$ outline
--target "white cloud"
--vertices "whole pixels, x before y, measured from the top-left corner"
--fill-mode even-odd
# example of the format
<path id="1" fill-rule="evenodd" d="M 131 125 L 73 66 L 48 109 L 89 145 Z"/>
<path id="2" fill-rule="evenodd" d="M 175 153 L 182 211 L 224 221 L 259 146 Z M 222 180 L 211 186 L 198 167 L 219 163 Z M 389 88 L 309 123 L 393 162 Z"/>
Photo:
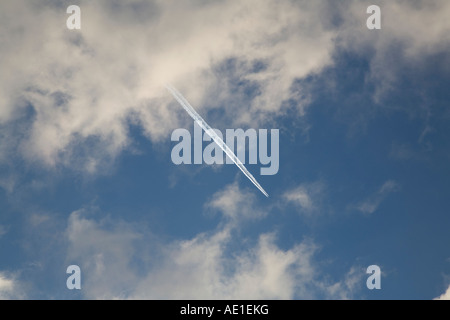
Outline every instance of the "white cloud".
<path id="1" fill-rule="evenodd" d="M 240 188 L 238 183 L 236 180 L 234 183 L 227 186 L 222 190 L 215 193 L 205 207 L 211 209 L 217 210 L 223 213 L 224 216 L 234 221 L 238 221 L 242 222 L 242 220 L 264 218 L 267 214 L 269 209 L 258 206 L 257 195 L 249 189 L 244 189 Z"/>
<path id="2" fill-rule="evenodd" d="M 86 218 L 90 214 L 90 210 L 80 210 L 71 214 L 69 218 L 66 234 L 69 245 L 67 258 L 68 264 L 76 264 L 80 266 L 82 270 L 83 279 L 83 290 L 89 298 L 103 299 L 108 298 L 124 298 L 128 289 L 137 283 L 137 275 L 133 274 L 131 262 L 134 256 L 138 254 L 135 244 L 135 240 L 141 236 L 137 231 L 131 230 L 131 226 L 117 220 L 113 224 L 107 218 L 97 221 Z"/>
<path id="3" fill-rule="evenodd" d="M 310 210 L 313 206 L 311 198 L 303 187 L 298 188 L 289 192 L 285 194 L 285 199 L 290 202 L 292 202 L 298 205 L 302 208 L 308 210 Z"/>
<path id="4" fill-rule="evenodd" d="M 29 213 L 28 220 L 29 222 L 32 227 L 35 228 L 39 227 L 39 226 L 48 222 L 51 220 L 51 216 L 49 214 L 39 213 L 31 213 L 30 215 Z"/>
<path id="5" fill-rule="evenodd" d="M 437 298 L 434 299 L 436 300 L 450 300 L 450 287 L 449 287 L 446 292 L 439 297 Z"/>
<path id="6" fill-rule="evenodd" d="M 63 164 L 93 173 L 115 159 L 116 155 L 129 146 L 128 122 L 141 125 L 148 137 L 155 142 L 167 138 L 170 131 L 188 119 L 161 86 L 169 81 L 177 86 L 204 116 L 208 109 L 221 107 L 225 114 L 217 120 L 225 119 L 227 126 L 258 125 L 284 112 L 283 101 L 290 99 L 297 102 L 300 117 L 310 101 L 308 92 L 290 92 L 294 80 L 316 73 L 333 64 L 332 56 L 336 47 L 364 54 L 373 49 L 370 78 L 375 80 L 380 92 L 395 85 L 397 60 L 391 54 L 396 44 L 401 45 L 403 62 L 413 65 L 429 55 L 446 50 L 448 46 L 450 3 L 445 0 L 423 1 L 381 1 L 383 25 L 381 31 L 370 31 L 365 27 L 367 3 L 350 0 L 338 5 L 333 1 L 256 1 L 161 1 L 130 0 L 126 2 L 108 1 L 81 1 L 82 31 L 70 31 L 65 28 L 66 12 L 61 6 L 39 5 L 22 0 L 0 2 L 0 56 L 0 99 L 1 149 L 19 153 L 30 161 L 39 161 L 49 166 Z M 19 133 L 13 130 L 21 122 L 24 129 Z M 342 19 L 340 24 L 332 25 L 333 17 Z"/>
<path id="7" fill-rule="evenodd" d="M 388 180 L 380 187 L 378 191 L 371 195 L 363 201 L 353 206 L 356 209 L 362 213 L 367 214 L 371 214 L 375 212 L 388 195 L 399 191 L 400 187 L 396 181 Z"/>
<path id="8" fill-rule="evenodd" d="M 347 298 L 352 295 L 354 286 L 346 275 L 339 283 L 330 282 L 315 260 L 318 246 L 310 240 L 306 240 L 287 249 L 282 249 L 276 244 L 277 236 L 273 233 L 263 233 L 255 239 L 242 235 L 231 222 L 222 224 L 217 230 L 199 234 L 188 240 L 173 240 L 165 243 L 158 237 L 148 237 L 147 232 L 132 225 L 106 219 L 96 221 L 93 217 L 89 218 L 89 209 L 71 213 L 66 234 L 69 242 L 68 260 L 81 266 L 83 277 L 83 293 L 86 298 L 95 299 L 274 299 Z"/>
<path id="9" fill-rule="evenodd" d="M 306 215 L 310 215 L 315 212 L 320 208 L 321 203 L 321 199 L 323 195 L 324 189 L 324 184 L 321 182 L 315 182 L 313 183 L 308 183 L 302 184 L 294 188 L 287 191 L 283 194 L 283 199 L 288 203 L 292 204 L 298 208 L 300 213 Z"/>
<path id="10" fill-rule="evenodd" d="M 19 299 L 24 298 L 24 295 L 20 288 L 20 286 L 14 277 L 9 276 L 4 273 L 0 272 L 0 300 Z"/>
<path id="11" fill-rule="evenodd" d="M 399 190 L 399 186 L 398 183 L 392 180 L 388 180 L 382 185 L 379 191 L 379 193 L 384 194 L 398 191 Z"/>
<path id="12" fill-rule="evenodd" d="M 326 290 L 330 298 L 333 299 L 346 300 L 353 299 L 358 292 L 362 288 L 365 283 L 363 268 L 352 267 L 349 271 L 343 278 L 343 279 L 327 287 Z"/>
<path id="13" fill-rule="evenodd" d="M 312 285 L 315 274 L 311 259 L 317 248 L 314 244 L 305 242 L 287 250 L 279 249 L 275 243 L 276 239 L 274 234 L 262 234 L 254 246 L 230 253 L 228 248 L 236 243 L 235 235 L 229 225 L 212 233 L 199 234 L 191 240 L 179 241 L 163 244 L 155 240 L 145 245 L 135 244 L 143 235 L 125 224 L 111 229 L 105 226 L 104 222 L 86 218 L 86 212 L 79 212 L 71 214 L 67 231 L 67 235 L 70 243 L 68 260 L 79 264 L 84 275 L 83 292 L 87 298 L 172 299 L 290 299 L 300 292 L 305 295 L 309 292 L 301 287 Z M 133 268 L 133 261 L 137 257 L 146 267 L 141 270 Z M 138 253 L 136 247 L 142 248 Z"/>
<path id="14" fill-rule="evenodd" d="M 218 106 L 218 101 L 229 102 L 237 97 L 223 80 L 224 74 L 216 68 L 230 59 L 236 59 L 243 66 L 237 69 L 233 77 L 258 87 L 259 94 L 246 105 L 235 100 L 235 105 L 227 105 L 226 110 L 235 123 L 253 123 L 263 121 L 269 116 L 280 112 L 282 100 L 297 97 L 289 92 L 293 79 L 319 71 L 331 61 L 333 32 L 326 29 L 316 17 L 320 15 L 320 7 L 308 1 L 249 1 L 212 1 L 207 3 L 194 1 L 131 1 L 118 5 L 110 1 L 82 2 L 82 31 L 70 31 L 65 28 L 65 8 L 34 5 L 26 1 L 2 2 L 0 6 L 1 69 L 0 82 L 0 122 L 5 123 L 21 120 L 30 122 L 27 130 L 21 134 L 20 151 L 27 159 L 39 160 L 50 166 L 60 164 L 77 165 L 90 172 L 94 172 L 128 145 L 127 120 L 143 125 L 146 133 L 154 142 L 166 138 L 171 129 L 179 125 L 179 119 L 187 118 L 161 86 L 167 82 L 175 84 L 202 113 L 212 105 Z M 255 61 L 261 61 L 263 67 L 257 71 L 253 66 Z M 213 98 L 207 92 L 219 92 Z"/>
<path id="15" fill-rule="evenodd" d="M 315 251 L 314 246 L 305 243 L 285 251 L 275 246 L 275 235 L 267 234 L 262 235 L 255 246 L 236 254 L 232 257 L 227 257 L 226 252 L 227 246 L 232 242 L 231 235 L 228 230 L 223 230 L 211 236 L 201 235 L 190 241 L 180 242 L 173 246 L 161 267 L 149 273 L 141 283 L 132 297 L 136 298 L 195 299 L 292 299 L 297 292 L 298 287 L 309 284 L 314 277 L 314 270 L 310 264 L 312 255 Z"/>
<path id="16" fill-rule="evenodd" d="M 382 11 L 382 30 L 368 31 L 365 25 L 369 15 L 365 13 L 369 3 L 355 0 L 351 0 L 341 7 L 343 11 L 347 11 L 342 25 L 339 30 L 339 41 L 342 47 L 355 52 L 359 52 L 364 55 L 372 55 L 370 62 L 370 74 L 366 80 L 371 81 L 377 88 L 376 100 L 380 101 L 384 95 L 396 86 L 397 81 L 401 80 L 398 75 L 399 67 L 416 67 L 422 64 L 433 54 L 446 52 L 450 42 L 450 24 L 447 18 L 450 14 L 450 3 L 445 0 L 415 1 L 399 0 L 395 1 L 383 0 L 377 2 Z"/>

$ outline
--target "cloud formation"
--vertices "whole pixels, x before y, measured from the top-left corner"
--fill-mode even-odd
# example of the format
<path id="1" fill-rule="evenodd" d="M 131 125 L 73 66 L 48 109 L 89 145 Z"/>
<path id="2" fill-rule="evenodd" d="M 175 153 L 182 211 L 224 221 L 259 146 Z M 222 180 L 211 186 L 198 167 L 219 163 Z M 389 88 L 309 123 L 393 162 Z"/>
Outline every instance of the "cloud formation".
<path id="1" fill-rule="evenodd" d="M 21 289 L 19 283 L 14 279 L 16 278 L 11 277 L 4 273 L 0 272 L 0 300 L 19 299 L 23 299 L 24 295 Z"/>
<path id="2" fill-rule="evenodd" d="M 357 210 L 364 214 L 371 214 L 375 212 L 387 196 L 392 193 L 397 192 L 401 189 L 397 182 L 390 180 L 384 183 L 377 192 L 376 192 L 363 201 L 359 203 L 354 206 Z"/>
<path id="3" fill-rule="evenodd" d="M 320 182 L 309 183 L 305 183 L 287 191 L 283 194 L 283 198 L 286 202 L 291 204 L 295 206 L 302 215 L 309 216 L 315 212 L 320 208 L 324 190 L 324 183 Z"/>
<path id="4" fill-rule="evenodd" d="M 435 298 L 435 300 L 450 300 L 450 287 L 449 287 L 446 292 L 439 297 Z"/>
<path id="5" fill-rule="evenodd" d="M 38 5 L 24 0 L 0 2 L 0 167 L 0 187 L 10 193 L 14 192 L 16 177 L 6 165 L 21 163 L 23 157 L 28 164 L 39 164 L 56 171 L 61 165 L 89 173 L 97 173 L 131 145 L 130 126 L 138 126 L 152 142 L 168 141 L 169 132 L 189 120 L 163 88 L 167 81 L 176 85 L 207 119 L 219 111 L 217 126 L 259 126 L 287 113 L 288 108 L 294 108 L 296 117 L 304 116 L 312 99 L 307 88 L 292 86 L 299 80 L 317 74 L 339 62 L 334 60 L 337 51 L 356 53 L 367 58 L 370 68 L 365 80 L 376 87 L 375 100 L 381 101 L 384 95 L 395 88 L 403 66 L 417 71 L 428 57 L 448 51 L 450 3 L 446 0 L 416 1 L 381 1 L 383 19 L 381 32 L 369 32 L 365 27 L 367 5 L 360 1 L 266 1 L 248 0 L 178 1 L 172 0 L 82 1 L 82 31 L 68 31 L 65 27 L 66 13 L 59 1 L 46 1 Z M 305 298 L 318 296 L 348 298 L 354 290 L 357 277 L 353 268 L 343 280 L 336 283 L 328 282 L 315 261 L 318 245 L 311 241 L 304 241 L 287 248 L 277 246 L 277 234 L 263 233 L 256 239 L 238 238 L 247 245 L 230 256 L 229 249 L 236 246 L 236 221 L 263 218 L 268 211 L 256 206 L 251 194 L 234 184 L 213 195 L 206 207 L 222 212 L 225 220 L 219 229 L 187 239 L 167 241 L 152 238 L 149 246 L 142 239 L 148 236 L 133 224 L 94 218 L 82 210 L 71 214 L 65 234 L 69 243 L 67 260 L 78 260 L 87 274 L 86 297 L 98 298 L 170 297 L 186 297 Z M 311 214 L 317 207 L 318 194 L 311 185 L 302 185 L 285 193 L 284 200 L 294 205 L 303 213 Z M 387 181 L 380 189 L 354 207 L 362 213 L 373 214 L 387 196 L 399 188 L 395 182 Z M 0 273 L 0 297 L 20 296 L 16 278 Z M 184 278 L 186 284 L 174 291 Z M 37 215 L 30 218 L 39 225 Z"/>
<path id="6" fill-rule="evenodd" d="M 84 217 L 78 212 L 74 212 L 70 217 L 67 233 L 70 242 L 69 253 L 70 261 L 79 261 L 84 274 L 83 293 L 86 298 L 103 299 L 119 298 L 126 299 L 291 299 L 299 294 L 303 297 L 309 297 L 310 293 L 306 288 L 314 285 L 315 271 L 312 265 L 312 258 L 316 250 L 315 244 L 304 242 L 288 250 L 282 250 L 275 245 L 276 238 L 274 234 L 262 234 L 255 244 L 243 250 L 230 253 L 230 247 L 235 245 L 235 232 L 228 226 L 211 233 L 200 234 L 190 240 L 182 240 L 164 244 L 154 242 L 144 247 L 143 251 L 137 252 L 135 240 L 143 236 L 138 232 L 133 232 L 125 225 L 109 230 L 100 222 Z M 136 269 L 135 259 L 147 266 L 143 270 Z M 147 255 L 151 252 L 150 256 L 144 258 L 140 255 Z"/>
<path id="7" fill-rule="evenodd" d="M 65 28 L 66 13 L 63 8 L 52 6 L 37 6 L 26 1 L 2 2 L 0 6 L 1 56 L 0 122 L 4 124 L 15 122 L 25 122 L 28 129 L 13 141 L 6 139 L 2 143 L 19 144 L 18 151 L 27 158 L 39 161 L 49 166 L 64 164 L 78 165 L 87 172 L 95 172 L 107 159 L 112 158 L 129 145 L 128 127 L 130 123 L 140 125 L 148 137 L 156 142 L 167 136 L 169 131 L 179 124 L 179 110 L 162 86 L 169 82 L 175 84 L 199 108 L 223 107 L 239 124 L 260 122 L 279 112 L 283 101 L 293 97 L 289 89 L 293 80 L 318 71 L 330 62 L 333 34 L 314 18 L 320 15 L 320 8 L 307 1 L 294 2 L 286 1 L 212 1 L 207 3 L 195 1 L 133 1 L 125 3 L 113 1 L 82 2 L 82 31 L 70 31 Z M 240 65 L 230 77 L 258 93 L 246 104 L 229 100 L 238 97 L 228 83 L 222 83 L 231 69 L 221 70 L 220 66 L 235 61 Z"/>
<path id="8" fill-rule="evenodd" d="M 381 102 L 385 95 L 395 89 L 400 79 L 402 69 L 415 67 L 417 71 L 426 63 L 427 59 L 437 54 L 446 52 L 450 41 L 450 25 L 447 18 L 450 13 L 450 3 L 444 0 L 414 1 L 399 0 L 395 1 L 377 1 L 382 11 L 382 30 L 370 32 L 364 27 L 368 16 L 366 12 L 368 4 L 364 2 L 355 0 L 349 0 L 337 6 L 342 12 L 347 11 L 339 31 L 339 39 L 342 48 L 363 55 L 370 56 L 370 72 L 365 80 L 376 87 L 375 101 Z"/>
<path id="9" fill-rule="evenodd" d="M 170 241 L 164 241 L 159 237 L 149 236 L 148 231 L 140 230 L 131 224 L 109 219 L 96 220 L 88 209 L 77 211 L 70 215 L 66 235 L 69 242 L 68 253 L 68 261 L 78 261 L 84 276 L 82 294 L 90 299 L 287 299 L 335 298 L 346 299 L 353 296 L 356 291 L 355 280 L 363 274 L 355 271 L 343 276 L 341 281 L 331 282 L 315 259 L 320 247 L 312 241 L 307 239 L 288 248 L 282 249 L 277 244 L 277 234 L 272 232 L 263 233 L 255 237 L 243 235 L 237 227 L 236 219 L 255 218 L 260 214 L 250 199 L 248 208 L 244 205 L 243 211 L 228 202 L 232 194 L 238 199 L 245 196 L 240 193 L 236 184 L 232 184 L 214 196 L 209 205 L 224 213 L 223 220 L 215 230 L 198 234 L 190 239 L 177 239 Z"/>
<path id="10" fill-rule="evenodd" d="M 249 220 L 264 218 L 268 213 L 268 208 L 264 208 L 258 205 L 257 196 L 255 193 L 248 189 L 240 188 L 237 180 L 234 183 L 227 186 L 224 189 L 217 192 L 212 196 L 210 200 L 205 206 L 208 209 L 212 209 L 221 212 L 229 221 L 236 222 L 242 222 L 249 219 Z"/>
<path id="11" fill-rule="evenodd" d="M 191 240 L 177 243 L 172 247 L 162 265 L 147 275 L 135 292 L 133 298 L 193 299 L 293 299 L 300 289 L 304 290 L 307 285 L 311 283 L 314 276 L 314 270 L 311 265 L 311 259 L 314 252 L 314 246 L 304 243 L 285 251 L 275 246 L 275 237 L 271 234 L 265 234 L 261 235 L 256 245 L 231 257 L 227 257 L 226 248 L 231 242 L 231 234 L 226 229 L 211 236 L 201 235 Z"/>
<path id="12" fill-rule="evenodd" d="M 432 55 L 446 50 L 450 41 L 448 19 L 450 4 L 446 0 L 423 1 L 382 1 L 383 29 L 379 32 L 369 32 L 366 27 L 366 3 L 350 0 L 337 3 L 333 1 L 227 1 L 145 1 L 141 0 L 117 1 L 81 1 L 82 17 L 82 31 L 70 31 L 65 28 L 66 10 L 51 0 L 39 6 L 24 0 L 4 2 L 0 3 L 0 68 L 2 72 L 0 76 L 0 143 L 3 157 L 19 154 L 29 160 L 49 166 L 66 165 L 92 173 L 96 172 L 130 145 L 129 124 L 138 125 L 152 141 L 160 141 L 168 136 L 170 130 L 187 121 L 162 86 L 172 82 L 206 117 L 208 110 L 220 108 L 224 113 L 220 120 L 229 127 L 247 125 L 257 126 L 285 113 L 288 105 L 296 107 L 298 116 L 303 116 L 311 98 L 306 89 L 293 88 L 294 81 L 318 73 L 334 63 L 333 58 L 336 48 L 369 55 L 371 68 L 367 80 L 377 84 L 379 93 L 395 86 L 398 59 L 391 59 L 394 50 L 403 63 L 413 65 Z"/>

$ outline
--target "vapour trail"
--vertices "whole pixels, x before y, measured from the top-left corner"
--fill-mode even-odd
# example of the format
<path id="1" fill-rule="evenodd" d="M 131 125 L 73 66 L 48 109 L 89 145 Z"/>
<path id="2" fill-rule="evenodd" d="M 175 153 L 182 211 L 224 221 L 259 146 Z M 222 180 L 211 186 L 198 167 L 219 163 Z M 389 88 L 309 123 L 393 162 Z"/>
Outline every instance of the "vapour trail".
<path id="1" fill-rule="evenodd" d="M 195 110 L 190 104 L 177 89 L 170 85 L 166 85 L 166 89 L 170 92 L 179 103 L 195 121 L 211 138 L 226 154 L 237 166 L 256 187 L 267 197 L 270 197 L 267 193 L 248 170 L 247 170 L 245 166 L 228 146 L 207 123 Z"/>

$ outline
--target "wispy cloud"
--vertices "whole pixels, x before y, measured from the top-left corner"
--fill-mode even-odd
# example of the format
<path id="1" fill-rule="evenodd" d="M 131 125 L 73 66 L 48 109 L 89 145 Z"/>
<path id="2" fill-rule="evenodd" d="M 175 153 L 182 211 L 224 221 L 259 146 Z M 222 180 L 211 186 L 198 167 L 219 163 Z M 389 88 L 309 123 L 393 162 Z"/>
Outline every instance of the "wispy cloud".
<path id="1" fill-rule="evenodd" d="M 347 300 L 352 299 L 360 292 L 365 274 L 363 268 L 357 267 L 352 267 L 349 271 L 343 278 L 343 279 L 331 285 L 326 288 L 329 296 L 333 299 Z"/>
<path id="2" fill-rule="evenodd" d="M 7 275 L 7 274 L 0 272 L 0 300 L 17 299 L 23 299 L 25 296 L 20 287 L 20 285 L 15 278 Z"/>
<path id="3" fill-rule="evenodd" d="M 383 201 L 385 200 L 387 196 L 400 190 L 400 187 L 398 183 L 392 180 L 388 180 L 379 189 L 379 190 L 371 195 L 366 199 L 356 204 L 351 206 L 353 208 L 359 211 L 364 214 L 371 214 L 375 212 Z"/>
<path id="4" fill-rule="evenodd" d="M 294 205 L 298 210 L 302 214 L 308 216 L 312 214 L 318 210 L 321 206 L 321 204 L 325 187 L 324 183 L 319 181 L 320 182 L 308 183 L 302 184 L 294 188 L 287 191 L 283 194 L 283 198 L 285 202 Z"/>
<path id="5" fill-rule="evenodd" d="M 137 274 L 133 273 L 133 267 L 132 262 L 139 254 L 146 255 L 147 252 L 138 253 L 136 246 L 136 240 L 142 237 L 141 233 L 134 229 L 132 225 L 119 220 L 113 222 L 106 217 L 97 221 L 89 217 L 96 210 L 88 209 L 83 209 L 74 212 L 69 216 L 68 225 L 65 235 L 68 242 L 67 260 L 69 264 L 77 264 L 83 269 L 84 279 L 83 292 L 87 298 L 94 298 L 98 299 L 111 298 L 124 298 L 127 292 L 135 286 L 138 280 Z"/>
<path id="6" fill-rule="evenodd" d="M 269 208 L 265 208 L 258 204 L 257 198 L 255 194 L 249 190 L 240 187 L 237 179 L 234 183 L 227 186 L 222 190 L 216 192 L 206 204 L 204 208 L 220 211 L 228 220 L 235 222 L 242 222 L 249 219 L 259 219 L 264 217 L 268 214 Z"/>
<path id="7" fill-rule="evenodd" d="M 427 60 L 423 57 L 445 52 L 450 42 L 448 35 L 450 28 L 446 18 L 450 13 L 450 2 L 443 0 L 435 0 L 431 1 L 418 1 L 414 2 L 396 1 L 379 1 L 382 9 L 382 24 L 383 36 L 375 33 L 367 34 L 367 29 L 359 27 L 366 18 L 365 11 L 367 3 L 359 1 L 349 1 L 351 5 L 345 5 L 340 8 L 345 11 L 345 18 L 339 32 L 339 37 L 346 48 L 365 55 L 370 51 L 374 54 L 370 60 L 370 72 L 365 81 L 372 83 L 376 88 L 375 100 L 381 101 L 385 95 L 395 89 L 400 79 L 400 69 L 406 66 L 420 64 Z M 396 58 L 392 56 L 394 45 Z M 403 23 L 408 18 L 408 24 Z"/>

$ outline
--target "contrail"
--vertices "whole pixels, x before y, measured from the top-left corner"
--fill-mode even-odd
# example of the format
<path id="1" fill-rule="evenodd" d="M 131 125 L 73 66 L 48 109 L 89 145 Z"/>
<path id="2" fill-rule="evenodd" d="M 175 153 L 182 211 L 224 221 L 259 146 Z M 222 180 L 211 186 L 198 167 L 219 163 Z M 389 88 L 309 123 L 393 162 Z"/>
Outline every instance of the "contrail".
<path id="1" fill-rule="evenodd" d="M 226 154 L 237 166 L 257 188 L 267 197 L 270 197 L 267 193 L 262 187 L 239 159 L 228 146 L 217 134 L 206 122 L 195 110 L 177 89 L 170 85 L 166 85 L 166 89 L 170 92 L 179 103 L 195 121 L 211 138 Z"/>

